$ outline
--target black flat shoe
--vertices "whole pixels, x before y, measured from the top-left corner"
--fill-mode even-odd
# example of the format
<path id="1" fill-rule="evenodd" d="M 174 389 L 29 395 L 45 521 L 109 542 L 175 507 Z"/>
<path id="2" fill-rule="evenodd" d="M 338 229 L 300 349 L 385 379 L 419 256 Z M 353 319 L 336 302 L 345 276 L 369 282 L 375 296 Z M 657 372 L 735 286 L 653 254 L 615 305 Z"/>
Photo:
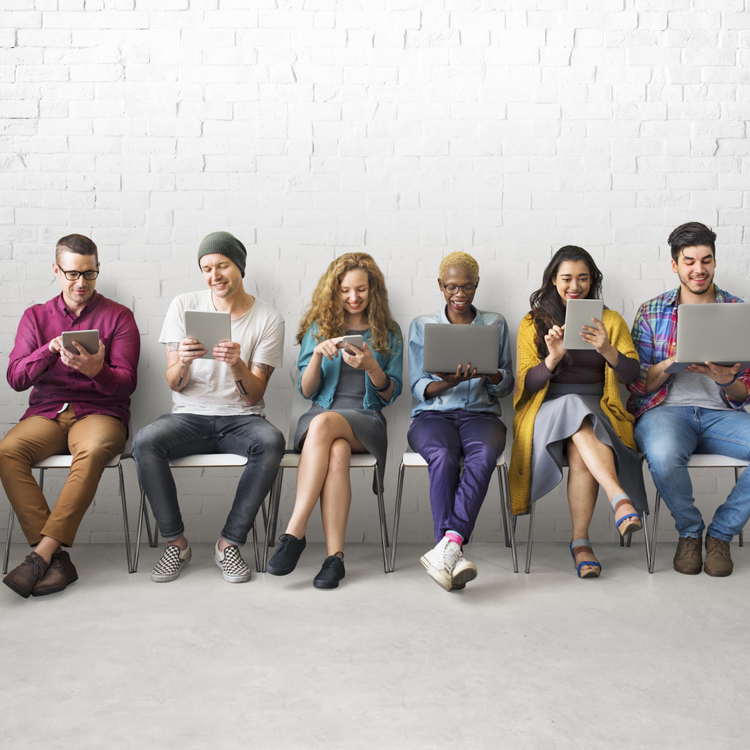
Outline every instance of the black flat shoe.
<path id="1" fill-rule="evenodd" d="M 343 559 L 338 557 L 338 553 L 326 558 L 318 575 L 314 578 L 313 585 L 317 588 L 331 589 L 338 587 L 339 581 L 345 577 L 345 571 Z"/>
<path id="2" fill-rule="evenodd" d="M 272 575 L 279 576 L 289 575 L 295 568 L 300 557 L 306 546 L 306 538 L 298 539 L 290 534 L 282 534 L 279 539 L 279 543 L 276 550 L 267 565 L 266 571 Z"/>

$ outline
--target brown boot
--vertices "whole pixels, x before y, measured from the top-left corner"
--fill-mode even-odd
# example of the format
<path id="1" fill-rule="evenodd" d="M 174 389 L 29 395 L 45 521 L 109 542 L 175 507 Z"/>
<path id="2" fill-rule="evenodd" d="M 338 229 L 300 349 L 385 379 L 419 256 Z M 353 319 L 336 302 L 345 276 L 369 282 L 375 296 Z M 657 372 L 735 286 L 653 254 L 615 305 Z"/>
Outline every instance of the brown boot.
<path id="1" fill-rule="evenodd" d="M 729 576 L 733 571 L 733 563 L 731 558 L 729 542 L 706 535 L 706 558 L 704 570 L 709 575 L 715 577 L 722 577 Z"/>
<path id="2" fill-rule="evenodd" d="M 677 572 L 688 575 L 695 575 L 700 573 L 702 569 L 702 538 L 684 537 L 680 536 L 676 552 L 674 558 L 674 568 Z"/>
<path id="3" fill-rule="evenodd" d="M 16 593 L 24 598 L 28 598 L 36 584 L 40 581 L 45 574 L 49 564 L 39 555 L 33 550 L 19 566 L 6 575 L 3 582 Z"/>
<path id="4" fill-rule="evenodd" d="M 47 571 L 43 577 L 34 587 L 31 593 L 35 597 L 59 592 L 78 579 L 76 568 L 73 564 L 68 553 L 62 549 L 58 549 L 53 555 Z"/>

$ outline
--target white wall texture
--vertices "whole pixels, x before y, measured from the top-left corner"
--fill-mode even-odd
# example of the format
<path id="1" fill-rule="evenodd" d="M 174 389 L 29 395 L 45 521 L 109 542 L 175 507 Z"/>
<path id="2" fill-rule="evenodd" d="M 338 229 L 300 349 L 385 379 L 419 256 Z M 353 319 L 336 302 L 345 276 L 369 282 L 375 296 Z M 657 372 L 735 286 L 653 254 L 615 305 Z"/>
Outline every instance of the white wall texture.
<path id="1" fill-rule="evenodd" d="M 0 352 L 7 363 L 19 317 L 28 305 L 48 299 L 58 291 L 50 268 L 56 238 L 74 231 L 87 234 L 99 244 L 102 266 L 99 290 L 134 309 L 143 344 L 133 415 L 135 429 L 170 409 L 162 348 L 156 341 L 165 311 L 174 294 L 203 287 L 194 254 L 202 235 L 221 228 L 237 234 L 249 250 L 247 288 L 286 316 L 288 335 L 285 368 L 273 376 L 267 398 L 269 418 L 287 430 L 295 357 L 291 336 L 318 277 L 337 254 L 355 250 L 371 252 L 386 273 L 394 314 L 405 331 L 414 315 L 437 309 L 442 301 L 434 280 L 440 257 L 459 248 L 474 254 L 482 267 L 478 306 L 502 312 L 515 332 L 551 253 L 564 243 L 580 244 L 593 253 L 605 273 L 605 302 L 631 322 L 639 303 L 675 285 L 665 240 L 671 228 L 689 219 L 706 222 L 718 231 L 718 284 L 750 299 L 747 241 L 750 207 L 748 120 L 750 116 L 750 0 L 4 0 L 0 5 Z M 215 470 L 180 474 L 179 487 L 188 533 L 196 542 L 216 539 L 229 505 L 238 474 Z M 107 472 L 79 533 L 78 542 L 122 541 L 115 473 Z M 408 473 L 400 539 L 429 542 L 432 532 L 426 473 Z M 355 471 L 353 508 L 348 533 L 351 541 L 378 540 L 376 505 L 366 476 Z M 390 519 L 400 452 L 404 450 L 410 402 L 408 394 L 387 411 L 391 449 L 385 490 Z M 562 484 L 539 508 L 536 540 L 568 541 L 570 522 Z M 704 471 L 693 476 L 702 507 L 709 511 L 730 491 L 732 472 Z M 500 540 L 498 491 L 493 484 L 480 517 L 476 539 Z M 1 428 L 4 435 L 23 413 L 28 394 L 0 388 Z M 592 525 L 592 540 L 616 539 L 608 507 L 602 502 Z M 138 494 L 133 464 L 125 464 L 132 522 Z M 282 495 L 282 526 L 290 511 L 294 490 L 291 476 Z M 54 499 L 64 477 L 49 474 L 47 484 Z M 7 527 L 8 505 L 0 500 L 0 528 Z M 672 524 L 665 514 L 663 539 Z"/>

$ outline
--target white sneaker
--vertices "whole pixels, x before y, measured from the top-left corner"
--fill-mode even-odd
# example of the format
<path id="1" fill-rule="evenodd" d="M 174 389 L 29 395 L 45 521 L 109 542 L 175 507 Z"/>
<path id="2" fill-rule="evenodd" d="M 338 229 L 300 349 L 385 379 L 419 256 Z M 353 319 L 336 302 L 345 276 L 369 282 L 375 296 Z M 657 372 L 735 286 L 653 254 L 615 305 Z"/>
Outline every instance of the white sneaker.
<path id="1" fill-rule="evenodd" d="M 217 541 L 214 552 L 214 558 L 217 566 L 221 568 L 224 580 L 231 583 L 241 583 L 249 581 L 251 577 L 251 570 L 244 561 L 240 553 L 239 547 L 235 545 L 228 546 L 223 551 L 219 550 L 219 543 Z"/>
<path id="2" fill-rule="evenodd" d="M 465 584 L 473 580 L 477 577 L 477 567 L 473 562 L 466 560 L 461 549 L 458 560 L 455 565 L 452 572 L 452 588 L 456 589 L 465 587 Z"/>
<path id="3" fill-rule="evenodd" d="M 426 569 L 429 575 L 440 585 L 446 590 L 450 590 L 453 584 L 452 575 L 454 567 L 458 561 L 460 556 L 461 550 L 460 546 L 446 537 L 444 537 L 436 546 L 421 557 L 420 561 Z"/>
<path id="4" fill-rule="evenodd" d="M 190 561 L 192 556 L 190 544 L 188 543 L 186 549 L 182 550 L 176 545 L 171 544 L 167 546 L 161 558 L 151 572 L 151 579 L 155 582 L 169 582 L 175 580 Z"/>

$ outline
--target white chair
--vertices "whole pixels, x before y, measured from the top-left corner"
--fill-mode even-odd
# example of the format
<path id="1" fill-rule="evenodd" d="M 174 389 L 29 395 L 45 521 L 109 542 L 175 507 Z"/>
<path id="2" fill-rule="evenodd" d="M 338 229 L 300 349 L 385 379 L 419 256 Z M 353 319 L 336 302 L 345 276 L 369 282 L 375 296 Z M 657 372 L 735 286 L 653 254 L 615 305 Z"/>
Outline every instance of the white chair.
<path id="1" fill-rule="evenodd" d="M 246 466 L 248 459 L 246 455 L 216 453 L 196 454 L 169 460 L 169 469 L 202 468 L 216 468 L 221 467 L 236 468 Z M 136 573 L 138 565 L 143 523 L 145 519 L 149 540 L 149 546 L 156 547 L 158 542 L 158 526 L 154 523 L 154 532 L 152 537 L 146 505 L 145 492 L 141 486 L 140 493 L 140 503 L 136 536 L 136 548 L 131 572 Z M 256 530 L 256 526 L 254 522 L 252 531 L 256 571 L 261 572 Z M 261 505 L 262 511 L 265 519 L 265 505 Z"/>
<path id="2" fill-rule="evenodd" d="M 501 519 L 506 547 L 510 547 L 513 561 L 514 572 L 518 573 L 518 566 L 515 539 L 515 522 L 508 524 L 508 518 L 512 518 L 507 466 L 503 453 L 498 458 L 496 466 L 501 503 Z M 419 468 L 426 469 L 428 465 L 426 460 L 417 452 L 404 452 L 398 474 L 396 501 L 394 519 L 390 571 L 393 572 L 395 568 L 396 551 L 402 499 L 405 468 Z"/>
<path id="3" fill-rule="evenodd" d="M 133 572 L 131 556 L 131 545 L 130 541 L 126 499 L 121 459 L 130 457 L 130 454 L 123 453 L 115 456 L 106 464 L 105 469 L 117 469 L 119 474 L 119 481 L 123 518 L 123 526 L 125 538 L 128 572 Z M 45 471 L 49 469 L 61 469 L 70 470 L 73 457 L 69 454 L 55 454 L 36 463 L 31 469 L 39 469 L 39 486 L 43 493 Z M 3 568 L 3 574 L 7 573 L 10 551 L 12 533 L 15 517 L 14 511 L 11 507 L 9 516 Z"/>
<path id="4" fill-rule="evenodd" d="M 527 548 L 525 573 L 530 573 L 531 558 L 533 541 L 533 530 L 536 506 L 536 502 L 530 504 L 529 519 L 529 526 Z M 651 571 L 652 561 L 652 548 L 649 536 L 648 527 L 648 513 L 643 513 L 641 517 L 643 522 L 644 539 L 647 562 L 647 568 Z M 563 455 L 562 466 L 564 468 L 568 466 L 567 458 Z M 627 543 L 628 548 L 631 544 L 631 536 L 629 533 Z M 624 539 L 621 535 L 620 540 L 620 546 L 624 546 Z M 643 456 L 640 456 L 642 465 L 643 460 Z"/>
<path id="5" fill-rule="evenodd" d="M 735 483 L 738 481 L 743 469 L 747 468 L 749 462 L 746 460 L 733 458 L 719 454 L 692 454 L 688 462 L 688 468 L 734 468 L 735 478 Z M 649 568 L 650 573 L 654 573 L 654 567 L 657 538 L 657 533 L 659 512 L 661 501 L 661 496 L 657 489 L 654 507 L 654 521 L 651 544 L 651 556 Z M 744 546 L 744 539 L 742 530 L 739 535 L 739 547 Z"/>

